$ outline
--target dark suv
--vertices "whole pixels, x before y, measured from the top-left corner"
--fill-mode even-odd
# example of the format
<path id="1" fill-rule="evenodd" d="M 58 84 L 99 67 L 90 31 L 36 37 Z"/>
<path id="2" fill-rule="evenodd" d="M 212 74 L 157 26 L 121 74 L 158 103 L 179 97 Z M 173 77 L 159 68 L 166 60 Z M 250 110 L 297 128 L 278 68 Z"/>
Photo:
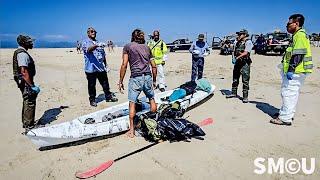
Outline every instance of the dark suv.
<path id="1" fill-rule="evenodd" d="M 172 43 L 168 43 L 167 46 L 167 47 L 170 52 L 174 52 L 178 50 L 189 50 L 192 44 L 192 41 L 190 41 L 187 39 L 178 39 L 174 41 Z"/>

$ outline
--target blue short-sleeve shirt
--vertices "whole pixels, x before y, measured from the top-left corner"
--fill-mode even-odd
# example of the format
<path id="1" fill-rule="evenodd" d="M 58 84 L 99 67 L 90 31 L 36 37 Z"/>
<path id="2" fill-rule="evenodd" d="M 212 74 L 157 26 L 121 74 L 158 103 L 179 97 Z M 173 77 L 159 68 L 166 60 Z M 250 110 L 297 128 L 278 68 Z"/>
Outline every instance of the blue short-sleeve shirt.
<path id="1" fill-rule="evenodd" d="M 98 47 L 92 52 L 88 52 L 88 48 L 92 46 L 97 43 L 98 43 L 98 41 L 94 41 L 89 38 L 86 39 L 82 41 L 82 49 L 84 53 L 84 58 L 85 62 L 84 67 L 85 72 L 91 73 L 96 72 L 101 72 L 106 71 L 105 65 L 104 62 L 106 53 L 105 52 L 103 47 Z"/>

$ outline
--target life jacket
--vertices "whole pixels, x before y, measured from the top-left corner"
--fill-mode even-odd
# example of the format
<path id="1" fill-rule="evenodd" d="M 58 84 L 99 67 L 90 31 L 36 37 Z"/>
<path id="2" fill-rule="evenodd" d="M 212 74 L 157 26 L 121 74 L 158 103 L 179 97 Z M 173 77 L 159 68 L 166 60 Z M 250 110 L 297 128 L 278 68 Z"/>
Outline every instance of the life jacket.
<path id="1" fill-rule="evenodd" d="M 246 41 L 237 41 L 234 52 L 235 57 L 239 56 L 240 54 L 244 52 L 246 47 L 245 45 L 246 43 L 249 39 L 244 40 Z M 241 62 L 247 62 L 245 63 L 251 64 L 252 62 L 250 57 L 250 53 L 248 51 L 248 55 L 244 57 L 243 57 L 240 59 L 244 61 Z"/>
<path id="2" fill-rule="evenodd" d="M 25 49 L 19 48 L 18 49 L 14 51 L 13 60 L 13 72 L 14 80 L 18 83 L 19 83 L 18 81 L 22 80 L 21 67 L 19 67 L 18 62 L 17 56 L 18 54 L 23 52 L 27 54 L 29 57 L 29 63 L 27 67 L 26 67 L 30 76 L 31 79 L 35 76 L 36 72 L 34 60 L 33 59 Z M 18 85 L 19 87 L 19 84 Z"/>

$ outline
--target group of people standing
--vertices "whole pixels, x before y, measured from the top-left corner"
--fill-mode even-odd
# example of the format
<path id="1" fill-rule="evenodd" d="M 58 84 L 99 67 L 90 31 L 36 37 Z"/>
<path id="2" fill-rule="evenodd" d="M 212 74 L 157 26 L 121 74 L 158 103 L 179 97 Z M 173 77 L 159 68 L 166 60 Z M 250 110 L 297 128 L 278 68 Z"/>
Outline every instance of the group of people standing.
<path id="1" fill-rule="evenodd" d="M 150 41 L 146 44 L 145 33 L 139 29 L 135 29 L 131 35 L 131 42 L 124 46 L 122 56 L 122 62 L 120 70 L 120 78 L 118 84 L 119 91 L 123 94 L 124 86 L 123 81 L 129 64 L 131 72 L 128 87 L 130 129 L 128 132 L 128 137 L 134 137 L 133 119 L 136 113 L 135 108 L 139 95 L 143 92 L 150 102 L 151 111 L 156 113 L 157 107 L 154 98 L 154 89 L 159 88 L 160 91 L 166 91 L 164 68 L 167 58 L 168 49 L 165 43 L 160 37 L 160 32 L 155 30 Z M 312 73 L 312 61 L 310 43 L 303 28 L 304 18 L 301 14 L 290 15 L 286 30 L 293 35 L 292 41 L 282 61 L 283 69 L 282 97 L 283 101 L 282 107 L 276 117 L 269 122 L 280 125 L 291 125 L 297 102 L 300 88 L 307 74 Z M 28 36 L 19 35 L 17 41 L 19 45 L 18 49 L 14 52 L 13 61 L 13 66 L 14 78 L 22 93 L 23 99 L 22 117 L 23 127 L 27 129 L 33 128 L 36 124 L 35 119 L 35 109 L 37 96 L 40 91 L 39 87 L 34 84 L 33 77 L 36 75 L 35 64 L 32 58 L 26 50 L 33 48 L 33 40 Z M 97 31 L 91 27 L 86 30 L 88 38 L 82 42 L 81 47 L 84 54 L 84 69 L 88 84 L 89 102 L 91 106 L 96 107 L 96 80 L 98 80 L 102 87 L 105 95 L 105 101 L 110 102 L 119 101 L 110 90 L 107 72 L 108 72 L 108 65 L 106 61 L 106 55 L 104 48 L 106 44 L 96 39 Z M 243 95 L 242 102 L 248 103 L 250 72 L 250 66 L 252 62 L 250 55 L 253 46 L 251 40 L 247 39 L 249 35 L 248 31 L 243 29 L 237 33 L 238 37 L 235 43 L 232 59 L 233 65 L 234 63 L 232 89 L 231 94 L 226 97 L 229 98 L 238 97 L 237 92 L 240 76 L 242 76 L 243 88 L 242 87 Z M 193 42 L 189 50 L 192 55 L 192 66 L 191 81 L 202 78 L 205 62 L 204 57 L 210 53 L 208 44 L 204 41 L 205 37 L 204 34 L 199 34 L 197 41 Z"/>

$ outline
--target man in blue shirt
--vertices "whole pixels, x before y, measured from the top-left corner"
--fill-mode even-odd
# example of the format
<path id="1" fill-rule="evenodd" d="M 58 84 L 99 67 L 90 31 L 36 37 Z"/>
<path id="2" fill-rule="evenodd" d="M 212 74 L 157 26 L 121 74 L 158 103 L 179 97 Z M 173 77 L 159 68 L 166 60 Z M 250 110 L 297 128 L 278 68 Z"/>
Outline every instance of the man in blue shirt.
<path id="1" fill-rule="evenodd" d="M 96 80 L 98 79 L 102 87 L 105 94 L 106 101 L 109 102 L 115 102 L 119 100 L 110 92 L 110 91 L 107 73 L 106 69 L 107 69 L 106 59 L 106 55 L 104 50 L 105 44 L 106 43 L 98 42 L 96 39 L 96 33 L 97 33 L 95 29 L 91 27 L 89 27 L 87 31 L 88 38 L 83 41 L 82 43 L 82 47 L 84 54 L 85 65 L 84 68 L 88 82 L 88 88 L 90 105 L 95 107 L 97 106 L 96 99 Z"/>
<path id="2" fill-rule="evenodd" d="M 201 79 L 203 75 L 204 63 L 204 57 L 210 53 L 209 47 L 207 43 L 204 40 L 204 34 L 199 34 L 198 39 L 198 41 L 194 42 L 193 43 L 190 48 L 188 52 L 192 53 L 192 69 L 191 80 L 194 81 L 197 79 Z"/>

